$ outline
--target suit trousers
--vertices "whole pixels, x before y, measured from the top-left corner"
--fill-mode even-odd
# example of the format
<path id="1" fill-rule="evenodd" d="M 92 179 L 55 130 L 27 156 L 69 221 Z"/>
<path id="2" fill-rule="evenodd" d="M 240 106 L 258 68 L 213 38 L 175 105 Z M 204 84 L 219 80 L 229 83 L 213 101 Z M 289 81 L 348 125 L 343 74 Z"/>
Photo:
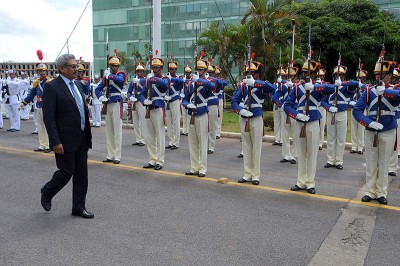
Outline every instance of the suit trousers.
<path id="1" fill-rule="evenodd" d="M 146 119 L 147 135 L 146 144 L 150 157 L 149 163 L 153 165 L 159 164 L 162 165 L 164 164 L 165 150 L 165 132 L 164 121 L 163 117 L 162 108 L 159 108 L 150 110 L 150 118 Z"/>
<path id="2" fill-rule="evenodd" d="M 281 118 L 281 112 L 283 112 L 283 111 L 280 107 L 279 109 L 275 103 L 273 106 L 274 130 L 275 143 L 276 142 L 280 143 L 282 142 L 281 137 L 281 123 L 282 125 Z"/>
<path id="3" fill-rule="evenodd" d="M 84 133 L 82 131 L 82 144 L 76 152 L 67 152 L 61 155 L 59 154 L 55 154 L 56 162 L 58 170 L 53 175 L 52 179 L 44 185 L 44 193 L 51 198 L 55 196 L 69 181 L 73 176 L 72 201 L 72 209 L 74 210 L 85 209 L 85 202 L 88 186 L 88 167 L 87 163 L 88 155 L 88 146 L 85 140 Z"/>
<path id="4" fill-rule="evenodd" d="M 218 120 L 216 136 L 220 137 L 221 135 L 222 123 L 223 119 L 224 103 L 223 99 L 221 98 L 219 99 L 218 110 Z"/>
<path id="5" fill-rule="evenodd" d="M 298 133 L 295 137 L 297 138 L 296 142 L 298 155 L 298 171 L 297 186 L 304 189 L 313 188 L 315 187 L 316 164 L 317 160 L 319 139 L 319 122 L 318 120 L 309 122 L 306 123 L 306 138 L 300 138 Z M 302 127 L 305 123 L 296 121 L 297 132 L 300 133 Z"/>
<path id="6" fill-rule="evenodd" d="M 191 171 L 206 174 L 207 170 L 207 158 L 208 136 L 208 116 L 206 112 L 203 115 L 195 117 L 195 123 L 189 125 L 188 132 L 189 150 L 190 154 L 191 166 Z"/>
<path id="7" fill-rule="evenodd" d="M 208 105 L 209 114 L 208 112 L 209 125 L 208 144 L 208 150 L 214 151 L 215 149 L 216 139 L 218 127 L 218 106 L 216 105 L 210 105 L 209 107 Z"/>
<path id="8" fill-rule="evenodd" d="M 328 122 L 327 127 L 327 155 L 328 159 L 327 162 L 332 165 L 343 165 L 343 158 L 345 147 L 345 143 L 347 131 L 347 111 L 343 111 L 341 112 L 337 112 L 335 116 L 335 125 L 330 124 L 333 116 L 333 113 L 328 112 L 327 118 Z"/>
<path id="9" fill-rule="evenodd" d="M 296 145 L 295 138 L 293 137 L 293 144 L 291 147 L 290 142 L 290 132 L 294 130 L 293 130 L 295 126 L 295 120 L 291 118 L 289 118 L 289 122 L 288 124 L 286 123 L 287 119 L 287 115 L 285 111 L 281 112 L 281 123 L 282 123 L 281 127 L 282 135 L 281 133 L 282 139 L 282 157 L 287 160 L 291 160 L 295 158 L 293 157 L 296 156 Z M 293 135 L 294 137 L 294 132 L 292 132 L 292 137 Z"/>
<path id="10" fill-rule="evenodd" d="M 146 133 L 145 108 L 141 102 L 138 101 L 134 103 L 135 107 L 135 111 L 132 112 L 132 119 L 134 131 L 134 134 L 136 139 L 135 143 L 141 143 L 145 144 L 146 142 Z"/>
<path id="11" fill-rule="evenodd" d="M 121 106 L 119 101 L 114 103 L 108 103 L 107 109 L 106 120 L 106 129 L 107 151 L 107 158 L 111 160 L 121 160 L 121 153 L 122 131 Z"/>
<path id="12" fill-rule="evenodd" d="M 365 127 L 359 123 L 358 122 L 354 117 L 355 116 L 351 115 L 351 141 L 352 145 L 351 149 L 355 151 L 363 151 L 364 147 L 364 141 Z"/>
<path id="13" fill-rule="evenodd" d="M 169 145 L 174 146 L 172 145 L 179 147 L 180 137 L 180 103 L 179 99 L 169 103 L 169 106 L 170 110 L 166 110 L 166 117 L 167 131 L 167 135 L 169 139 Z"/>
<path id="14" fill-rule="evenodd" d="M 39 143 L 39 148 L 44 149 L 48 149 L 49 147 L 49 139 L 45 125 L 43 119 L 43 109 L 41 108 L 37 108 L 36 111 L 37 127 L 38 131 Z"/>
<path id="15" fill-rule="evenodd" d="M 244 166 L 244 174 L 243 178 L 248 181 L 255 180 L 259 180 L 260 176 L 260 165 L 262 144 L 263 130 L 263 118 L 264 117 L 260 116 L 249 118 L 250 128 L 250 132 L 245 132 L 246 118 L 240 117 L 240 126 L 241 132 L 242 146 Z"/>
<path id="16" fill-rule="evenodd" d="M 324 142 L 325 134 L 326 116 L 327 116 L 326 111 L 322 106 L 318 107 L 318 108 L 321 114 L 322 118 L 321 118 L 319 123 L 320 129 L 320 136 L 319 147 L 322 147 Z"/>
<path id="17" fill-rule="evenodd" d="M 396 130 L 392 129 L 387 131 L 381 132 L 378 133 L 378 143 L 377 147 L 373 147 L 373 143 L 375 132 L 367 130 L 365 132 L 365 146 L 366 168 L 366 189 L 365 194 L 372 198 L 387 197 L 388 179 L 388 170 L 391 153 L 394 147 Z"/>

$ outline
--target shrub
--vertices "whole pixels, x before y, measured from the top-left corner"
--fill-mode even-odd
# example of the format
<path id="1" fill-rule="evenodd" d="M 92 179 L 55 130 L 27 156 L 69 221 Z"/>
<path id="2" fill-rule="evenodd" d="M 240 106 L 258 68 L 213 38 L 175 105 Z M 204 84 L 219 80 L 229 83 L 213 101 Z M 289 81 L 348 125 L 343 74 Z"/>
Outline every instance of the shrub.
<path id="1" fill-rule="evenodd" d="M 264 127 L 269 128 L 272 130 L 274 130 L 274 121 L 273 112 L 265 112 L 264 115 Z"/>

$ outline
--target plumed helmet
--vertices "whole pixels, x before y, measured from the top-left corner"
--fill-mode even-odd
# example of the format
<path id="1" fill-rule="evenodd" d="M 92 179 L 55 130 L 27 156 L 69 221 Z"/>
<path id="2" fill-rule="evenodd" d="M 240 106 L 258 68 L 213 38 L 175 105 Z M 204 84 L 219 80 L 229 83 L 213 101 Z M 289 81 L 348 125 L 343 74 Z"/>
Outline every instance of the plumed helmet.
<path id="1" fill-rule="evenodd" d="M 187 65 L 184 70 L 185 73 L 191 73 L 192 71 L 192 67 L 191 67 L 188 65 Z"/>
<path id="2" fill-rule="evenodd" d="M 293 76 L 297 75 L 297 73 L 299 70 L 300 69 L 296 67 L 292 67 L 292 66 L 288 68 L 288 74 L 289 76 Z"/>
<path id="3" fill-rule="evenodd" d="M 78 71 L 83 71 L 87 70 L 87 68 L 86 64 L 82 63 L 78 63 Z"/>
<path id="4" fill-rule="evenodd" d="M 368 71 L 364 70 L 359 71 L 358 69 L 356 72 L 356 77 L 359 78 L 357 77 L 363 78 L 367 76 L 368 75 Z"/>
<path id="5" fill-rule="evenodd" d="M 246 66 L 246 70 L 249 71 L 254 71 L 259 72 L 257 71 L 261 72 L 262 71 L 264 67 L 263 64 L 257 61 L 251 61 L 249 65 L 250 66 Z"/>
<path id="6" fill-rule="evenodd" d="M 199 59 L 196 63 L 196 69 L 200 70 L 201 69 L 208 69 L 209 62 L 205 60 Z"/>
<path id="7" fill-rule="evenodd" d="M 144 71 L 145 70 L 145 66 L 143 64 L 139 63 L 136 68 L 136 71 L 140 71 L 140 70 Z"/>
<path id="8" fill-rule="evenodd" d="M 383 61 L 383 69 L 382 67 L 382 62 L 378 61 L 375 65 L 374 74 L 378 74 L 381 73 L 381 67 L 383 70 L 383 73 L 393 73 L 394 67 L 396 63 L 392 61 Z"/>
<path id="9" fill-rule="evenodd" d="M 120 58 L 116 56 L 112 56 L 109 60 L 109 62 L 108 60 L 109 65 L 118 65 L 118 67 L 121 63 L 121 62 Z"/>
<path id="10" fill-rule="evenodd" d="M 341 66 L 336 66 L 333 70 L 333 74 L 335 75 L 336 73 L 337 75 L 339 70 L 339 75 L 340 74 L 346 74 L 348 69 L 346 66 L 340 65 Z"/>
<path id="11" fill-rule="evenodd" d="M 217 75 L 221 73 L 222 71 L 222 69 L 218 67 L 216 67 L 215 70 L 215 74 L 217 74 Z"/>
<path id="12" fill-rule="evenodd" d="M 399 78 L 400 76 L 400 68 L 394 68 L 393 71 L 393 76 L 397 78 Z"/>
<path id="13" fill-rule="evenodd" d="M 311 60 L 307 61 L 305 61 L 303 65 L 301 70 L 304 71 L 308 71 L 308 66 L 310 61 L 310 71 L 313 72 L 317 71 L 319 64 L 318 62 Z"/>
<path id="14" fill-rule="evenodd" d="M 162 67 L 164 64 L 164 59 L 160 58 L 153 57 L 152 61 L 151 62 L 151 66 L 153 66 Z"/>
<path id="15" fill-rule="evenodd" d="M 41 63 L 36 63 L 35 66 L 35 70 L 39 71 L 44 70 L 48 70 L 48 66 L 47 63 L 39 62 Z"/>
<path id="16" fill-rule="evenodd" d="M 211 64 L 209 64 L 208 67 L 208 72 L 210 73 L 214 73 L 215 71 L 215 66 Z"/>
<path id="17" fill-rule="evenodd" d="M 326 74 L 326 70 L 321 68 L 321 69 L 318 70 L 317 75 L 320 76 L 325 76 Z"/>
<path id="18" fill-rule="evenodd" d="M 168 64 L 168 68 L 171 69 L 177 69 L 178 67 L 178 62 L 169 62 Z"/>
<path id="19" fill-rule="evenodd" d="M 285 69 L 281 68 L 280 67 L 277 71 L 277 75 L 286 75 L 287 74 Z"/>

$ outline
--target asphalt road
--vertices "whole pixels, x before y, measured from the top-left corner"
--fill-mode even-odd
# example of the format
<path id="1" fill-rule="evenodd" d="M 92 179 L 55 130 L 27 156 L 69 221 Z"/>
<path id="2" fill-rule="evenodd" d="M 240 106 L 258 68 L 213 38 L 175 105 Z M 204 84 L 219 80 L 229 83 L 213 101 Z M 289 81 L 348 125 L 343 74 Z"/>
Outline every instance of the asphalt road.
<path id="1" fill-rule="evenodd" d="M 40 206 L 40 187 L 49 180 L 56 169 L 54 155 L 32 152 L 38 145 L 37 135 L 32 135 L 33 125 L 32 120 L 21 122 L 22 132 L 11 133 L 0 129 L 0 265 L 355 265 L 399 265 L 400 207 L 399 178 L 393 179 L 390 184 L 387 206 L 360 202 L 365 175 L 365 158 L 361 155 L 351 155 L 346 151 L 343 170 L 322 168 L 326 161 L 326 150 L 321 150 L 318 159 L 315 196 L 302 192 L 292 192 L 288 189 L 296 183 L 297 165 L 279 163 L 282 148 L 263 142 L 262 153 L 262 174 L 260 186 L 246 185 L 236 183 L 243 173 L 243 161 L 235 156 L 241 151 L 239 139 L 224 138 L 218 139 L 215 153 L 208 156 L 208 170 L 206 178 L 194 178 L 183 175 L 190 167 L 187 137 L 182 136 L 179 150 L 166 150 L 166 162 L 162 171 L 142 169 L 149 159 L 146 147 L 133 146 L 133 130 L 123 129 L 123 143 L 121 165 L 101 163 L 106 154 L 105 127 L 93 129 L 94 149 L 89 152 L 89 187 L 86 206 L 96 217 L 90 221 L 71 215 L 71 184 L 67 185 L 53 200 L 52 210 L 47 213 Z M 215 183 L 221 177 L 229 178 L 230 182 L 226 184 Z"/>

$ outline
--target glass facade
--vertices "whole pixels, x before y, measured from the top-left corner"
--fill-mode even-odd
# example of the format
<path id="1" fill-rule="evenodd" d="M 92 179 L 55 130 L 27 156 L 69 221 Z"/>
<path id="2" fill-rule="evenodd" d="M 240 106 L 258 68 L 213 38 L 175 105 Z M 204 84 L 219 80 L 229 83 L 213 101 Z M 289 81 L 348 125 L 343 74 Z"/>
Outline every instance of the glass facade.
<path id="1" fill-rule="evenodd" d="M 138 52 L 144 60 L 148 57 L 152 17 L 151 1 L 147 0 L 92 0 L 93 18 L 93 23 L 94 67 L 96 74 L 106 67 L 106 33 L 108 28 L 110 52 L 115 48 L 119 51 L 125 52 L 129 59 L 133 59 L 133 53 Z M 221 21 L 221 14 L 225 23 L 239 23 L 243 14 L 248 8 L 250 1 L 246 0 L 218 0 L 218 9 L 214 0 L 163 0 L 162 4 L 161 19 L 162 57 L 166 59 L 168 54 L 173 54 L 174 58 L 179 64 L 178 72 L 182 73 L 184 62 L 193 61 L 193 46 L 196 36 L 196 28 L 198 32 L 205 30 L 213 21 Z"/>

